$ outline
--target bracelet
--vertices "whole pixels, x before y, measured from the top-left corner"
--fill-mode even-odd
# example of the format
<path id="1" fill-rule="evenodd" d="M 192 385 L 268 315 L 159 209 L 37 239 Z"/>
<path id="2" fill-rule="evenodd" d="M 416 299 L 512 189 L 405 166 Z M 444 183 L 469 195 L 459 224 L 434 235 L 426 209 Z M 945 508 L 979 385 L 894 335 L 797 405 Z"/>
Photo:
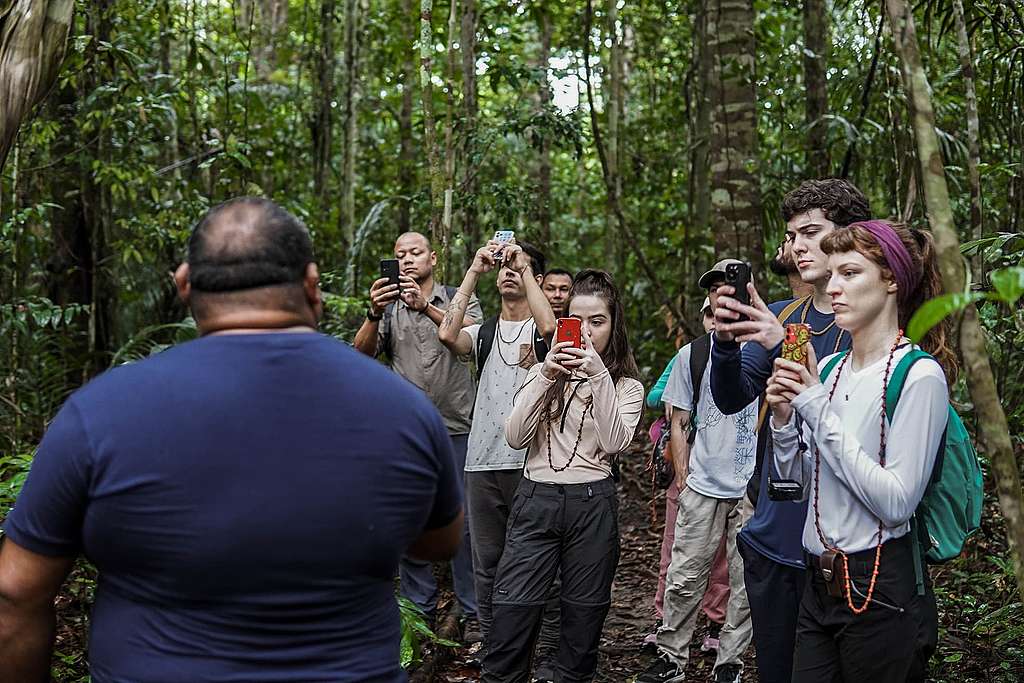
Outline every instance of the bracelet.
<path id="1" fill-rule="evenodd" d="M 372 307 L 368 307 L 366 314 L 366 319 L 372 322 L 378 322 L 383 319 L 383 315 L 374 315 Z"/>

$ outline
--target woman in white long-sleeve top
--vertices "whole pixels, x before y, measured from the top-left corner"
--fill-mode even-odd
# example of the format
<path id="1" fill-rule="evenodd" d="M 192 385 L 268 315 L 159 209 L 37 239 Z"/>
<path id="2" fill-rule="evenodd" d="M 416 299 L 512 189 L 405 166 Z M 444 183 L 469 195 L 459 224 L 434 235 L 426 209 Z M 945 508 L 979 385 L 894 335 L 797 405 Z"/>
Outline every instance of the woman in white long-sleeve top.
<path id="1" fill-rule="evenodd" d="M 561 576 L 561 637 L 557 665 L 562 682 L 591 681 L 596 670 L 599 638 L 610 603 L 611 587 L 619 556 L 616 489 L 611 475 L 613 456 L 630 445 L 642 413 L 644 393 L 627 336 L 620 294 L 608 273 L 587 269 L 576 276 L 567 306 L 569 316 L 582 320 L 582 346 L 579 350 L 568 343 L 555 344 L 542 364 L 534 366 L 515 400 L 513 410 L 506 422 L 506 437 L 512 448 L 528 448 L 524 475 L 513 502 L 505 545 L 492 592 L 493 624 L 485 646 L 482 681 L 491 683 L 528 681 L 530 659 L 543 608 L 556 574 Z"/>
<path id="2" fill-rule="evenodd" d="M 925 361 L 912 364 L 890 423 L 886 418 L 886 387 L 898 362 L 914 347 L 902 332 L 917 306 L 942 292 L 932 240 L 928 233 L 879 220 L 853 224 L 824 237 L 822 247 L 829 258 L 831 296 L 837 325 L 851 334 L 852 346 L 820 383 L 813 353 L 808 367 L 779 358 L 765 394 L 772 411 L 774 461 L 779 477 L 801 481 L 811 500 L 802 536 L 810 574 L 799 613 L 793 682 L 839 681 L 881 683 L 925 680 L 927 662 L 937 643 L 937 615 L 930 581 L 918 596 L 909 522 L 927 487 L 946 425 L 948 405 L 947 374 L 952 378 L 957 370 L 942 325 L 935 327 L 921 344 L 938 362 Z"/>

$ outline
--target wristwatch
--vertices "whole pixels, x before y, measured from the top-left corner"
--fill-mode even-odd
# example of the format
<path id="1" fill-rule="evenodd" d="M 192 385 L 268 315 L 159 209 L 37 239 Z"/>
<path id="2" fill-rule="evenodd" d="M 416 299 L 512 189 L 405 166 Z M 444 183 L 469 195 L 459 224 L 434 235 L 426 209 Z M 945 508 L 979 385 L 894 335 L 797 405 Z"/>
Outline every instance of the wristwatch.
<path id="1" fill-rule="evenodd" d="M 374 315 L 372 307 L 368 307 L 366 313 L 366 319 L 372 322 L 377 322 L 382 321 L 383 315 Z"/>

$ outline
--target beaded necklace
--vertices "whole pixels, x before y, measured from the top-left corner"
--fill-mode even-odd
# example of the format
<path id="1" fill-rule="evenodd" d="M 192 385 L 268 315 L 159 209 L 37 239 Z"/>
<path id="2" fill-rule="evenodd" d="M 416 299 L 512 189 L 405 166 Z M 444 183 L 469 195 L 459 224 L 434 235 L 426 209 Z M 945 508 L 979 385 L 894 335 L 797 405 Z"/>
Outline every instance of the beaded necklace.
<path id="1" fill-rule="evenodd" d="M 517 362 L 509 363 L 504 356 L 501 348 L 503 343 L 509 345 L 519 340 L 523 331 L 528 323 L 532 322 L 532 317 L 525 320 L 519 328 L 515 336 L 511 340 L 506 340 L 501 333 L 501 320 L 499 317 L 497 328 L 497 334 L 498 340 L 502 343 L 497 344 L 498 355 L 502 362 L 508 367 L 518 367 L 526 358 L 520 358 Z"/>
<path id="2" fill-rule="evenodd" d="M 593 396 L 591 395 L 585 401 L 583 411 L 581 417 L 576 440 L 571 454 L 564 466 L 556 467 L 553 463 L 551 444 L 551 420 L 546 420 L 547 455 L 549 466 L 554 472 L 561 472 L 567 470 L 578 454 L 578 449 L 582 440 L 582 434 L 588 411 L 593 415 Z M 565 408 L 566 413 L 570 408 L 568 403 Z M 573 398 L 570 397 L 570 405 Z"/>
<path id="3" fill-rule="evenodd" d="M 815 529 L 822 546 L 827 550 L 834 552 L 842 558 L 845 578 L 845 590 L 848 606 L 854 614 L 858 615 L 866 611 L 872 599 L 879 571 L 882 546 L 883 524 L 879 521 L 873 569 L 867 593 L 863 602 L 859 607 L 854 605 L 852 598 L 851 581 L 846 553 L 826 540 L 821 528 L 819 507 L 821 455 L 820 450 L 816 445 L 815 454 L 814 505 Z M 887 388 L 895 352 L 904 336 L 902 328 L 898 333 L 889 353 L 883 378 L 881 417 L 879 464 L 884 468 L 886 459 Z M 829 403 L 831 403 L 844 367 L 852 352 L 845 354 L 837 369 L 828 398 Z"/>

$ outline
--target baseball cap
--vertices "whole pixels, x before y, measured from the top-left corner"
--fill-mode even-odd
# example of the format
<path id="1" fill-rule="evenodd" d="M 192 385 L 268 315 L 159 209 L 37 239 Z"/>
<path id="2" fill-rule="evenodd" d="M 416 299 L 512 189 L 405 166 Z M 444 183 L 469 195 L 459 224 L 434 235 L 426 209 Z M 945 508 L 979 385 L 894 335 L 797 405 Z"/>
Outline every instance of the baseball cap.
<path id="1" fill-rule="evenodd" d="M 711 269 L 704 273 L 698 280 L 698 286 L 703 289 L 708 289 L 712 281 L 716 279 L 725 279 L 725 269 L 728 264 L 742 264 L 743 262 L 737 259 L 727 258 L 719 261 L 713 265 Z"/>

